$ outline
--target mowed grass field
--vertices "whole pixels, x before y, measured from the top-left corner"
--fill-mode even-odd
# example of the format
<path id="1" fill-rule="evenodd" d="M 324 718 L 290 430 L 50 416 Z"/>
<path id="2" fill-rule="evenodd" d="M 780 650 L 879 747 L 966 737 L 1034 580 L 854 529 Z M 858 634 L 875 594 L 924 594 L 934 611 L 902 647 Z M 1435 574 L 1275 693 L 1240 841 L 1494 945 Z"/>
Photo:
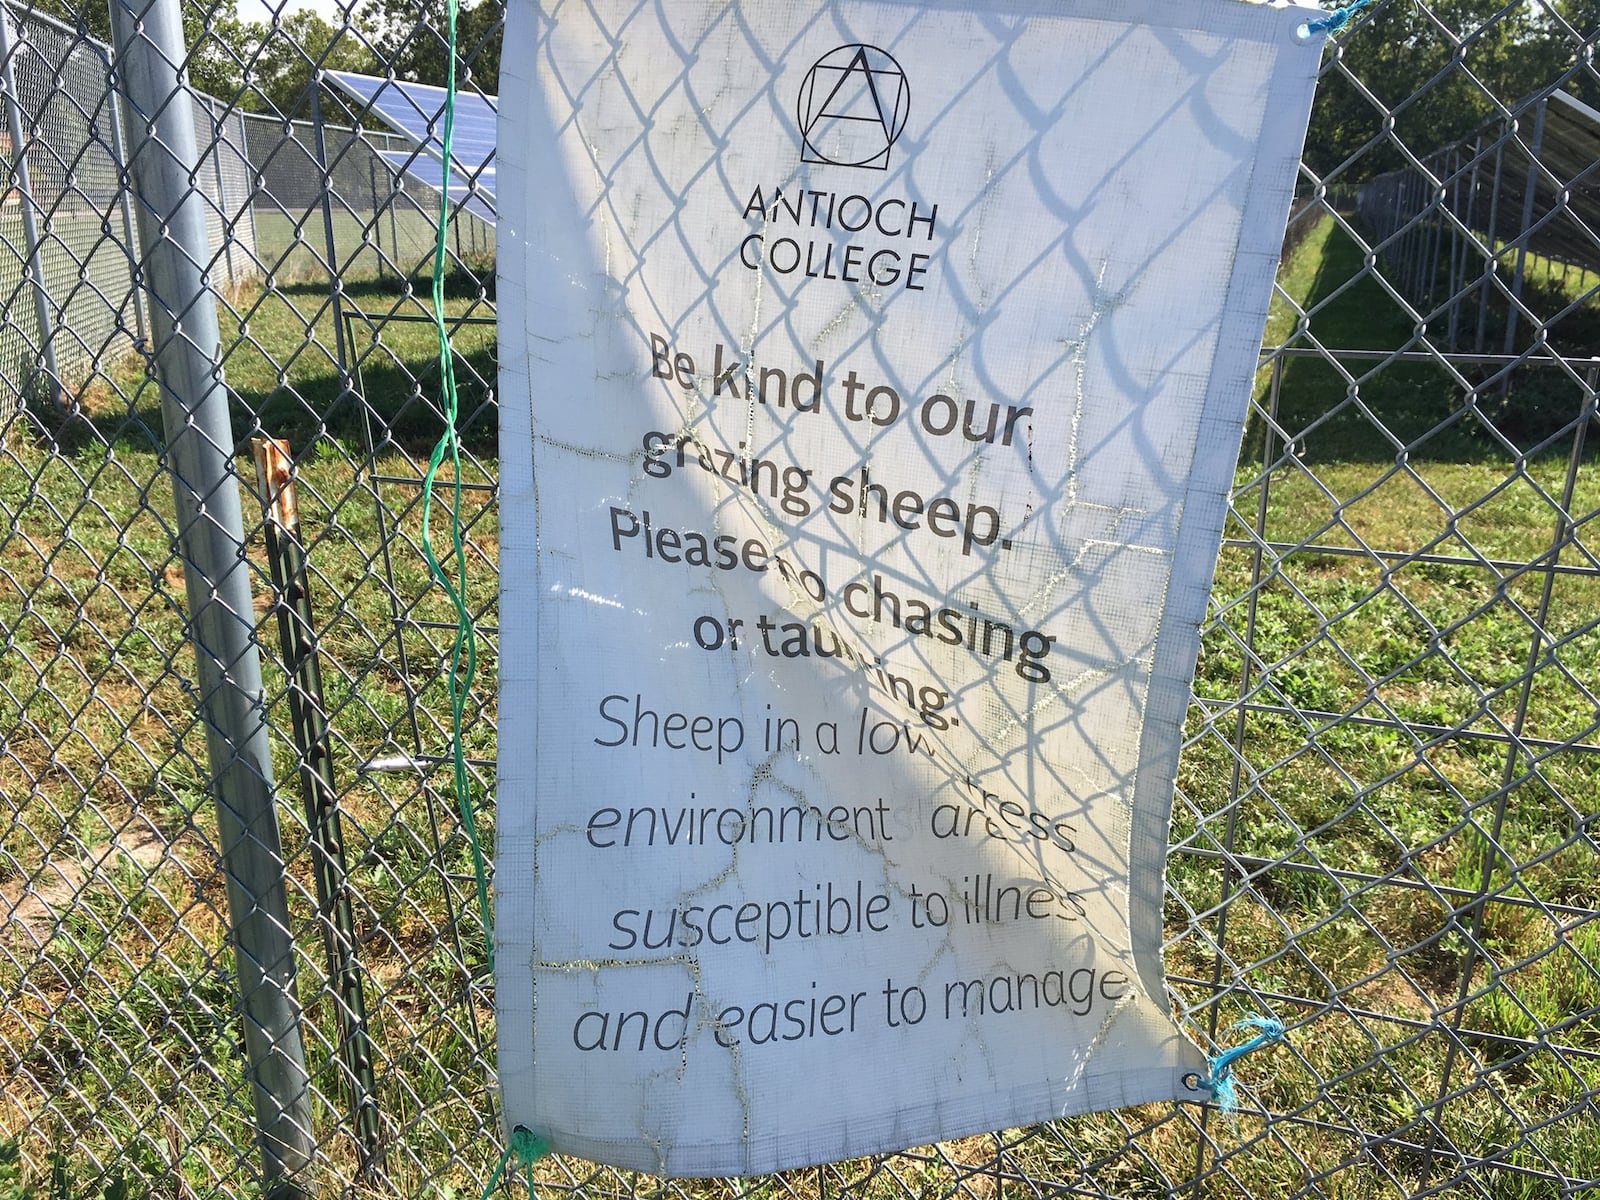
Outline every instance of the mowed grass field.
<path id="1" fill-rule="evenodd" d="M 1313 1183 L 1331 1196 L 1396 1196 L 1450 1179 L 1452 1145 L 1534 1173 L 1479 1172 L 1491 1196 L 1561 1197 L 1559 1179 L 1600 1177 L 1600 854 L 1595 847 L 1600 729 L 1600 580 L 1523 565 L 1595 566 L 1600 480 L 1587 456 L 1569 483 L 1570 438 L 1546 414 L 1513 434 L 1510 403 L 1463 416 L 1460 383 L 1428 367 L 1355 367 L 1360 389 L 1325 360 L 1291 360 L 1278 393 L 1279 434 L 1251 427 L 1203 644 L 1174 814 L 1167 969 L 1196 1038 L 1232 1042 L 1228 1021 L 1269 1010 L 1291 1024 L 1291 1043 L 1248 1061 L 1245 1115 L 1226 1119 L 1171 1105 L 1128 1110 L 767 1180 L 685 1186 L 693 1197 L 1032 1195 L 1049 1184 L 1122 1196 L 1157 1195 L 1196 1176 L 1195 1196 L 1282 1195 Z M 238 1161 L 255 1157 L 238 1037 L 225 899 L 182 622 L 184 602 L 154 389 L 135 362 L 85 392 L 87 424 L 44 433 L 13 423 L 0 453 L 0 796 L 0 894 L 11 914 L 0 930 L 0 1196 L 230 1195 Z M 350 326 L 365 395 L 377 415 L 378 475 L 365 473 L 360 402 L 335 366 L 338 335 L 325 283 L 236 296 L 226 363 L 242 437 L 255 423 L 293 443 L 365 968 L 384 1119 L 394 1145 L 360 1194 L 476 1196 L 493 1164 L 492 1009 L 470 872 L 444 769 L 362 770 L 372 760 L 414 752 L 413 717 L 426 754 L 443 754 L 448 604 L 426 578 L 417 480 L 438 428 L 433 334 L 418 303 L 393 280 L 346 281 L 346 303 L 379 315 Z M 357 1161 L 344 1134 L 314 897 L 263 545 L 251 545 L 257 591 L 316 1102 L 329 1196 Z M 1282 281 L 1324 346 L 1394 350 L 1413 344 L 1415 326 L 1373 282 L 1343 286 L 1361 267 L 1353 245 L 1325 220 L 1285 265 Z M 484 491 L 466 493 L 467 591 L 484 636 L 465 734 L 474 761 L 494 758 L 496 524 Z M 494 480 L 492 324 L 460 328 L 468 485 Z M 535 1168 L 541 1186 L 594 1197 L 657 1192 L 656 1183 L 553 1158 Z M 490 298 L 453 283 L 451 314 L 492 317 Z M 483 833 L 493 838 L 492 770 L 479 771 Z M 1279 305 L 1268 342 L 1294 335 L 1295 308 Z M 383 531 L 393 539 L 392 590 L 379 551 Z"/>

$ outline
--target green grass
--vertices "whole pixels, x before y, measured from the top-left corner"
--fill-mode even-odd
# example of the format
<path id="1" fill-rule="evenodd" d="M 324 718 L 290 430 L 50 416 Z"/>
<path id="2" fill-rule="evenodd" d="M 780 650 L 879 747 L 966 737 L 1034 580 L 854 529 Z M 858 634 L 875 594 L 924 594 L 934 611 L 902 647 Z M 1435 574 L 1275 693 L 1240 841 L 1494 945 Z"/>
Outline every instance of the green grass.
<path id="1" fill-rule="evenodd" d="M 1439 362 L 1398 362 L 1341 356 L 1336 351 L 1376 351 L 1386 356 L 1444 343 L 1449 325 L 1442 314 L 1418 323 L 1381 280 L 1382 271 L 1369 270 L 1359 245 L 1326 215 L 1316 223 L 1283 267 L 1267 330 L 1267 345 L 1320 346 L 1335 352 L 1331 356 L 1291 357 L 1284 361 L 1277 418 L 1294 454 L 1310 462 L 1392 462 L 1403 455 L 1430 461 L 1499 462 L 1516 455 L 1564 448 L 1585 398 L 1581 379 L 1541 354 L 1508 377 L 1489 367 L 1448 368 Z M 1600 353 L 1600 300 L 1590 293 L 1593 277 L 1561 274 L 1557 265 L 1532 255 L 1524 302 L 1537 313 L 1567 314 L 1550 326 L 1550 347 L 1572 358 Z M 1506 308 L 1497 295 L 1489 310 L 1487 352 L 1501 351 Z M 1259 458 L 1264 436 L 1262 424 L 1253 423 L 1246 455 Z M 1257 402 L 1267 403 L 1269 373 L 1263 373 L 1257 387 Z M 1518 348 L 1526 348 L 1532 329 L 1524 319 Z"/>
<path id="2" fill-rule="evenodd" d="M 1308 1025 L 1299 1063 L 1287 1063 L 1267 1088 L 1266 1105 L 1279 1113 L 1331 1100 L 1356 1123 L 1425 1144 L 1428 1109 L 1448 1089 L 1442 1127 L 1459 1145 L 1507 1147 L 1507 1163 L 1589 1179 L 1600 1173 L 1600 1125 L 1581 1106 L 1598 1088 L 1600 963 L 1593 957 L 1600 854 L 1586 822 L 1600 807 L 1595 756 L 1562 746 L 1600 741 L 1600 590 L 1592 576 L 1557 576 L 1546 599 L 1543 574 L 1511 565 L 1540 559 L 1567 528 L 1560 517 L 1579 388 L 1565 419 L 1525 445 L 1545 453 L 1515 456 L 1496 435 L 1518 442 L 1509 414 L 1530 401 L 1516 386 L 1498 416 L 1462 412 L 1462 393 L 1433 365 L 1361 366 L 1354 386 L 1324 360 L 1289 359 L 1282 376 L 1277 415 L 1292 444 L 1272 443 L 1268 468 L 1243 466 L 1231 536 L 1328 550 L 1267 556 L 1259 573 L 1250 547 L 1224 547 L 1196 681 L 1197 695 L 1235 704 L 1243 681 L 1257 709 L 1208 721 L 1193 713 L 1173 837 L 1201 849 L 1232 847 L 1261 865 L 1240 881 L 1226 915 L 1229 968 L 1265 992 L 1305 997 L 1356 1011 Z M 1299 337 L 1342 349 L 1404 350 L 1415 332 L 1332 221 L 1323 221 L 1285 266 L 1268 338 L 1294 338 L 1299 311 L 1311 314 Z M 1219 921 L 1210 916 L 1177 942 L 1168 970 L 1208 979 Z M 1210 862 L 1177 856 L 1170 873 L 1179 891 L 1215 902 L 1224 883 Z M 1600 510 L 1600 480 L 1585 459 L 1566 507 L 1574 515 Z M 1553 1184 L 1500 1171 L 1488 1178 L 1493 1195 L 1557 1196 Z M 1460 1026 L 1467 1049 L 1444 1081 L 1445 1038 L 1418 1033 L 1435 1022 Z M 1353 1194 L 1393 1193 L 1381 1178 L 1356 1165 L 1336 1173 Z M 1468 956 L 1469 904 L 1482 888 L 1497 899 L 1485 908 L 1477 955 Z M 1550 1031 L 1575 1053 L 1533 1053 L 1510 1041 Z M 1502 734 L 1512 728 L 1553 748 L 1511 757 Z M 1315 1166 L 1339 1143 L 1308 1136 L 1295 1150 Z M 1399 1152 L 1384 1165 L 1405 1180 L 1422 1167 L 1420 1157 Z M 1541 662 L 1522 712 L 1521 682 L 1536 648 Z M 1245 452 L 1259 463 L 1266 441 L 1258 427 Z M 1583 565 L 1588 551 L 1565 545 L 1562 562 Z M 1545 639 L 1534 645 L 1534 619 L 1542 613 Z M 1579 526 L 1579 545 L 1593 547 L 1592 528 Z M 1234 770 L 1239 770 L 1243 797 L 1232 803 Z M 1418 553 L 1457 561 L 1407 561 Z M 1545 1127 L 1524 1137 L 1516 1122 Z M 1317 1075 L 1341 1081 L 1317 1090 Z"/>
<path id="3" fill-rule="evenodd" d="M 374 215 L 351 213 L 336 203 L 332 216 L 335 256 L 344 280 L 361 279 L 391 280 L 431 263 L 434 253 L 438 215 L 419 206 L 397 201 L 390 209 Z M 301 213 L 276 213 L 263 208 L 252 214 L 256 259 L 277 284 L 326 279 L 328 229 L 320 208 Z M 458 218 L 451 226 L 449 246 L 458 259 L 471 262 L 493 261 L 494 230 L 469 215 Z"/>
<path id="4" fill-rule="evenodd" d="M 1196 1152 L 1195 1110 L 1163 1105 L 1085 1118 L 771 1180 L 693 1186 L 695 1197 L 1022 1195 L 1021 1176 L 1139 1198 L 1197 1178 L 1197 1197 L 1289 1195 L 1313 1179 L 1329 1196 L 1399 1196 L 1421 1184 L 1430 1107 L 1448 1087 L 1441 1127 L 1455 1144 L 1537 1170 L 1600 1176 L 1600 1131 L 1592 1113 L 1570 1112 L 1600 1087 L 1600 872 L 1590 816 L 1600 810 L 1595 758 L 1564 746 L 1599 740 L 1600 591 L 1590 576 L 1557 577 L 1544 619 L 1550 635 L 1519 732 L 1555 748 L 1509 760 L 1501 731 L 1516 718 L 1543 577 L 1485 563 L 1530 561 L 1550 549 L 1567 469 L 1563 454 L 1510 455 L 1430 367 L 1391 366 L 1351 383 L 1325 362 L 1293 360 L 1284 371 L 1277 414 L 1295 449 L 1254 434 L 1229 535 L 1323 548 L 1257 563 L 1248 546 L 1223 549 L 1195 687 L 1217 710 L 1192 710 L 1175 812 L 1167 968 L 1187 1004 L 1209 1003 L 1219 941 L 1223 984 L 1240 978 L 1297 1025 L 1293 1044 L 1250 1061 L 1250 1098 L 1285 1119 L 1209 1120 L 1217 1151 Z M 144 830 L 166 846 L 157 861 L 107 866 L 38 949 L 14 935 L 0 952 L 0 1069 L 8 1080 L 0 1119 L 0 1194 L 45 1195 L 63 1178 L 74 1195 L 218 1193 L 252 1159 L 214 825 L 196 745 L 182 585 L 153 393 L 135 360 L 84 397 L 87 421 L 39 438 L 11 434 L 0 457 L 0 628 L 0 794 L 14 798 L 0 827 L 0 887 L 9 898 L 53 864 Z M 238 436 L 264 429 L 293 442 L 317 611 L 385 1117 L 396 1143 L 370 1195 L 476 1195 L 497 1150 L 482 1134 L 489 1094 L 468 1018 L 491 1025 L 466 846 L 455 830 L 446 774 L 358 774 L 359 762 L 412 750 L 410 715 L 421 714 L 424 749 L 443 750 L 441 656 L 450 612 L 417 554 L 419 461 L 439 431 L 432 332 L 421 322 L 358 320 L 353 342 L 380 449 L 384 518 L 401 536 L 392 593 L 376 558 L 380 515 L 365 474 L 360 406 L 335 367 L 338 335 L 326 286 L 313 280 L 235 297 L 227 363 Z M 352 1171 L 354 1150 L 335 1135 L 340 1109 L 311 880 L 273 625 L 261 625 L 311 1053 L 329 1181 Z M 1324 345 L 1397 349 L 1411 338 L 1345 239 L 1325 221 L 1285 264 L 1284 286 Z M 494 378 L 492 326 L 463 325 L 454 340 L 467 368 L 468 483 L 494 480 L 496 445 L 485 398 Z M 469 496 L 470 603 L 488 627 L 496 605 L 496 513 Z M 347 284 L 342 304 L 373 313 L 415 317 L 425 285 L 374 276 Z M 493 758 L 495 642 L 488 636 L 466 723 L 470 755 Z M 601 1197 L 632 1190 L 617 1178 L 559 1158 L 539 1164 L 541 1185 Z M 1501 1171 L 1478 1178 L 1492 1196 L 1558 1197 L 1550 1181 Z M 1490 894 L 1470 975 L 1462 913 L 1485 884 Z M 456 317 L 493 315 L 488 292 L 456 282 L 449 306 Z M 1578 515 L 1600 510 L 1600 481 L 1586 462 L 1568 507 Z M 1224 848 L 1245 860 L 1246 876 L 1227 879 L 1200 851 Z M 1434 563 L 1336 551 L 1362 548 L 1467 560 Z M 1462 1049 L 1447 1082 L 1445 1023 L 1459 1024 Z M 1295 332 L 1295 307 L 1279 304 L 1268 340 Z M 466 931 L 464 957 L 441 932 L 453 912 Z M 1216 1016 L 1225 1024 L 1253 1006 L 1238 992 Z M 1518 1048 L 1547 1029 L 1553 1049 Z M 1241 680 L 1257 709 L 1238 713 Z M 1394 1137 L 1374 1147 L 1358 1129 Z"/>
<path id="5" fill-rule="evenodd" d="M 193 657 L 184 640 L 182 567 L 174 552 L 171 489 L 158 458 L 160 409 L 136 359 L 83 396 L 84 419 L 56 430 L 56 441 L 9 437 L 0 476 L 0 507 L 17 520 L 0 547 L 0 602 L 7 638 L 0 680 L 0 794 L 26 799 L 0 828 L 0 887 L 38 889 L 88 850 L 151 833 L 166 849 L 155 865 L 109 867 L 58 905 L 65 919 L 33 927 L 45 948 L 0 955 L 6 1087 L 0 1130 L 21 1138 L 20 1177 L 44 1188 L 52 1174 L 72 1179 L 71 1196 L 101 1196 L 127 1170 L 149 1181 L 173 1177 L 203 1196 L 255 1155 L 241 1066 L 214 820 L 201 767 L 180 747 L 202 744 L 188 691 Z M 479 1146 L 485 1091 L 460 1084 L 479 1070 L 466 1029 L 482 961 L 466 845 L 456 833 L 446 775 L 359 776 L 359 762 L 413 750 L 409 714 L 447 711 L 434 631 L 405 633 L 406 671 L 388 589 L 376 560 L 379 516 L 362 461 L 359 403 L 335 370 L 336 327 L 325 284 L 239 295 L 227 364 L 237 436 L 261 431 L 288 438 L 300 455 L 299 499 L 313 570 L 326 691 L 368 968 L 386 1116 L 404 1147 L 388 1161 L 390 1194 L 414 1191 L 436 1170 L 469 1191 L 491 1148 L 458 1160 L 459 1148 Z M 420 316 L 427 282 L 369 281 L 348 286 L 343 304 L 376 315 L 355 321 L 352 344 L 373 409 L 382 473 L 418 480 L 417 460 L 438 436 L 436 340 Z M 336 1127 L 339 1089 L 328 1055 L 335 1023 L 322 987 L 308 848 L 299 817 L 292 744 L 274 624 L 262 624 L 266 682 L 301 953 L 299 990 L 308 1003 L 319 1130 Z M 485 394 L 493 379 L 493 326 L 457 330 L 468 451 L 493 451 Z M 494 513 L 469 494 L 470 602 L 492 625 Z M 445 621 L 451 614 L 414 550 L 397 558 L 393 601 L 411 621 Z M 383 483 L 386 520 L 414 545 L 421 532 L 415 484 Z M 491 672 L 468 708 L 469 754 L 492 759 Z M 454 318 L 488 313 L 487 297 L 452 280 L 447 307 Z M 465 960 L 440 932 L 452 910 L 465 930 Z M 466 482 L 487 482 L 494 466 L 468 457 Z M 331 1158 L 347 1171 L 354 1152 L 334 1140 Z M 424 725 L 425 749 L 439 751 L 442 731 Z M 41 1156 L 40 1144 L 63 1146 L 63 1163 Z M 265 579 L 264 546 L 250 552 Z"/>

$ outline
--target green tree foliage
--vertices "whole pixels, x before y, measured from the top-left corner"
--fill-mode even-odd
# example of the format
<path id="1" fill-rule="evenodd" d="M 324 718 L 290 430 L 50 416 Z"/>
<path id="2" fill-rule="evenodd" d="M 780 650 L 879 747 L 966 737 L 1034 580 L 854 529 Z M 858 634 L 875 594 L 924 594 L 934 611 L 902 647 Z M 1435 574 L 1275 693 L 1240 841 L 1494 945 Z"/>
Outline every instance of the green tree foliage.
<path id="1" fill-rule="evenodd" d="M 1558 0 L 1540 20 L 1536 32 L 1538 68 L 1542 79 L 1561 82 L 1563 89 L 1593 107 L 1600 108 L 1600 0 Z"/>
<path id="2" fill-rule="evenodd" d="M 107 3 L 97 3 L 92 0 L 33 0 L 18 6 L 23 11 L 38 12 L 62 22 L 106 44 L 112 43 L 109 10 Z"/>
<path id="3" fill-rule="evenodd" d="M 1557 85 L 1600 109 L 1600 72 L 1595 61 L 1600 33 L 1600 0 L 1391 0 L 1332 49 L 1318 92 L 1306 148 L 1307 165 L 1329 183 L 1356 184 L 1405 162 L 1405 149 L 1418 156 L 1459 139 L 1535 92 Z M 406 80 L 443 85 L 446 79 L 445 0 L 363 0 L 353 6 L 351 19 L 336 26 L 305 8 L 287 12 L 269 23 L 239 21 L 236 0 L 183 0 L 191 81 L 204 91 L 252 110 L 305 116 L 312 77 L 318 67 L 387 74 Z M 490 94 L 498 91 L 503 0 L 463 0 L 458 17 L 459 81 Z M 25 6 L 39 9 L 103 41 L 111 40 L 106 0 L 22 0 Z"/>
<path id="4" fill-rule="evenodd" d="M 241 56 L 247 64 L 248 85 L 240 99 L 243 108 L 294 118 L 309 118 L 313 81 L 318 70 L 342 70 L 370 74 L 380 71 L 377 60 L 358 32 L 347 26 L 334 26 L 311 9 L 300 9 L 281 16 L 273 23 L 253 23 L 246 27 L 248 51 Z"/>
<path id="5" fill-rule="evenodd" d="M 1404 148 L 1418 156 L 1460 139 L 1550 81 L 1541 72 L 1541 29 L 1534 10 L 1524 3 L 1499 0 L 1395 0 L 1335 48 L 1319 87 L 1304 158 L 1313 171 L 1328 182 L 1357 183 L 1405 163 Z"/>
<path id="6" fill-rule="evenodd" d="M 361 7 L 356 19 L 368 40 L 398 79 L 443 86 L 447 76 L 446 11 L 444 0 L 375 0 Z M 500 0 L 478 0 L 460 7 L 457 25 L 458 81 L 462 87 L 474 87 L 487 94 L 497 93 L 503 22 L 503 6 Z"/>
<path id="7" fill-rule="evenodd" d="M 239 19 L 235 0 L 187 0 L 183 6 L 186 45 L 190 47 L 188 68 L 191 85 L 231 105 L 236 103 L 243 81 L 243 63 L 239 55 L 240 47 L 245 44 L 247 25 Z"/>
<path id="8" fill-rule="evenodd" d="M 239 92 L 244 74 L 239 48 L 246 44 L 246 25 L 238 17 L 236 0 L 184 0 L 183 19 L 186 44 L 190 47 L 187 67 L 191 85 L 230 104 Z M 112 41 L 109 6 L 105 0 L 29 0 L 20 6 L 26 11 L 37 11 L 63 22 L 90 37 L 109 45 Z"/>

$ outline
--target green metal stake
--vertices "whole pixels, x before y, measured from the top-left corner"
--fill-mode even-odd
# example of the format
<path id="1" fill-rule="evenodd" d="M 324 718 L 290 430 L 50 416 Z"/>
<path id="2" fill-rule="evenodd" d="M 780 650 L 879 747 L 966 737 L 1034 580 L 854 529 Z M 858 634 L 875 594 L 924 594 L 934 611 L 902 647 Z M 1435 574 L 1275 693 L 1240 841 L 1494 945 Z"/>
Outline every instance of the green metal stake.
<path id="1" fill-rule="evenodd" d="M 363 1173 L 381 1151 L 382 1135 L 364 993 L 332 755 L 332 743 L 321 678 L 307 560 L 300 524 L 288 445 L 266 436 L 252 439 L 259 491 L 267 515 L 264 530 L 272 577 L 279 599 L 276 607 L 282 659 L 290 679 L 289 700 L 306 822 L 312 851 L 319 920 L 324 939 L 328 977 L 336 1004 L 341 1061 Z"/>

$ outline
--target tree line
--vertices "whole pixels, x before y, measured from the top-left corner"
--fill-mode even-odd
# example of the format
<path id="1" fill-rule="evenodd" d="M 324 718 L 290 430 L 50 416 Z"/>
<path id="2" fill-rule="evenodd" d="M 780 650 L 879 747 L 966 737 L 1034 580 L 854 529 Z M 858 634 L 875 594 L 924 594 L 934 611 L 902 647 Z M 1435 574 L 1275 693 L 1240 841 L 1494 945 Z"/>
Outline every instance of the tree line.
<path id="1" fill-rule="evenodd" d="M 1464 139 L 1487 123 L 1524 110 L 1529 99 L 1559 89 L 1600 109 L 1600 80 L 1595 59 L 1600 0 L 1392 0 L 1338 46 L 1325 52 L 1325 69 L 1317 91 L 1304 157 L 1307 166 L 1326 182 L 1355 184 L 1406 162 L 1397 142 L 1419 156 Z"/>
<path id="2" fill-rule="evenodd" d="M 1327 52 L 1304 157 L 1318 177 L 1334 184 L 1356 184 L 1406 161 L 1396 142 L 1420 155 L 1468 136 L 1485 122 L 1518 108 L 1526 98 L 1557 87 L 1600 109 L 1600 76 L 1595 59 L 1600 0 L 1389 0 Z M 235 0 L 184 0 L 192 82 L 218 98 L 247 110 L 291 117 L 307 117 L 317 69 L 345 70 L 443 85 L 447 66 L 445 0 L 346 0 L 343 16 L 331 22 L 309 9 L 282 10 L 270 21 L 241 20 Z M 462 0 L 458 21 L 458 79 L 491 95 L 497 90 L 504 0 Z M 33 0 L 34 6 L 109 42 L 109 14 L 104 0 Z"/>
<path id="3" fill-rule="evenodd" d="M 183 0 L 184 27 L 190 52 L 187 67 L 192 85 L 201 91 L 247 111 L 296 118 L 309 117 L 312 85 L 318 70 L 341 70 L 444 85 L 448 66 L 446 9 L 442 0 L 337 0 L 344 12 L 332 22 L 311 9 L 295 7 L 300 0 L 266 0 L 282 6 L 270 20 L 245 20 L 239 16 L 237 0 Z M 497 85 L 504 8 L 501 0 L 462 0 L 457 18 L 457 82 L 493 95 Z M 108 45 L 111 41 L 109 7 L 104 0 L 24 0 L 23 8 L 47 14 Z"/>

